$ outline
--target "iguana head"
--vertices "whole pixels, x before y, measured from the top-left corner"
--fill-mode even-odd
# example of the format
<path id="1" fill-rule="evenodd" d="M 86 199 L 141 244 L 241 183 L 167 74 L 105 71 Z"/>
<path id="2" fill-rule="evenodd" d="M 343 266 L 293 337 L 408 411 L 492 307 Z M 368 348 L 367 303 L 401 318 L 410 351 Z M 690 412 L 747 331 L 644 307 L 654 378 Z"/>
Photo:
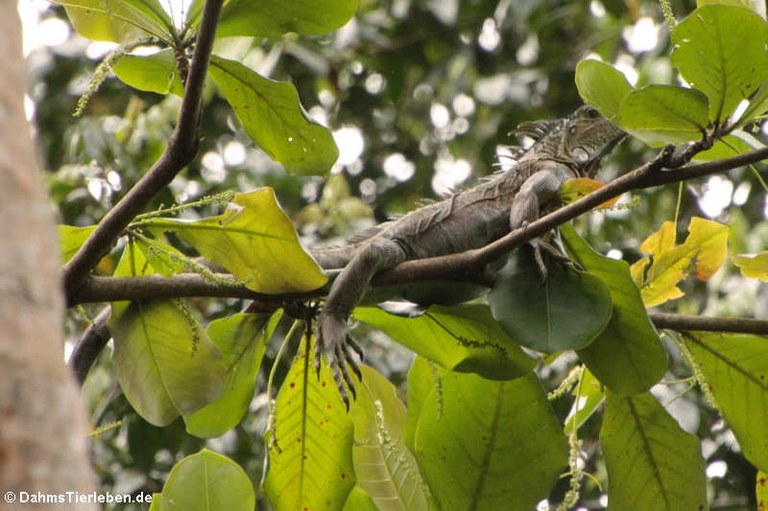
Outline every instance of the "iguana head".
<path id="1" fill-rule="evenodd" d="M 596 174 L 602 158 L 610 152 L 625 136 L 624 132 L 613 125 L 592 107 L 585 104 L 567 118 L 546 122 L 524 123 L 514 133 L 532 136 L 536 141 L 526 152 L 521 159 L 551 159 L 567 165 L 579 176 L 592 177 Z"/>

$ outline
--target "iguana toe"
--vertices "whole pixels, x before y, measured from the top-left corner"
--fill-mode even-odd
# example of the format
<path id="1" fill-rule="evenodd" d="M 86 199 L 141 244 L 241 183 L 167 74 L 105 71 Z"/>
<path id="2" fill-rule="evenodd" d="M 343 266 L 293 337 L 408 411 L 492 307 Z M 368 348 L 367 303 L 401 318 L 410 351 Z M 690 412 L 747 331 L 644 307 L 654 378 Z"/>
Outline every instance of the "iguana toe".
<path id="1" fill-rule="evenodd" d="M 350 406 L 349 394 L 356 400 L 356 388 L 349 369 L 361 380 L 362 376 L 358 363 L 355 359 L 355 353 L 362 362 L 363 354 L 361 349 L 353 339 L 349 336 L 346 321 L 327 314 L 321 313 L 318 324 L 318 332 L 315 356 L 315 363 L 318 373 L 321 362 L 321 356 L 324 351 L 328 354 L 331 369 L 341 397 L 348 411 Z"/>

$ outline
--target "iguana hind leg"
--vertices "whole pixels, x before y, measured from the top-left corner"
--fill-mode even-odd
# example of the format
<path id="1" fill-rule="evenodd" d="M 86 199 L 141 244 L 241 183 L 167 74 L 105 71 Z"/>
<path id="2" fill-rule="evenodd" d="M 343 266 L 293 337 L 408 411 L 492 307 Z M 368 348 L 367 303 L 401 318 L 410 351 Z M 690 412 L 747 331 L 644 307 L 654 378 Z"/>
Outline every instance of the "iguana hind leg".
<path id="1" fill-rule="evenodd" d="M 347 389 L 355 398 L 355 387 L 349 369 L 361 379 L 361 373 L 353 353 L 362 361 L 363 352 L 349 334 L 347 322 L 353 308 L 361 300 L 367 289 L 373 276 L 379 271 L 393 267 L 406 259 L 406 254 L 398 243 L 389 239 L 377 237 L 358 249 L 332 286 L 325 304 L 319 315 L 315 359 L 315 366 L 319 372 L 323 352 L 327 353 L 337 386 L 345 404 L 349 409 L 349 400 Z"/>

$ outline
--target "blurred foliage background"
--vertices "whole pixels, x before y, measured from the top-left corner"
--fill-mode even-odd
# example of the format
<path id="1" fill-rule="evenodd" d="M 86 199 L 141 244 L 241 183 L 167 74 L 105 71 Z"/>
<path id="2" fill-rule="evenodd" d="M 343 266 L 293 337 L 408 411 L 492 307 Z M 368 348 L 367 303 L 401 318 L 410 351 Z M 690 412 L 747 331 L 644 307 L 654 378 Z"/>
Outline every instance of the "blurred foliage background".
<path id="1" fill-rule="evenodd" d="M 245 191 L 271 185 L 307 243 L 336 238 L 415 207 L 504 167 L 505 146 L 520 142 L 507 135 L 520 121 L 565 116 L 581 103 L 574 84 L 575 63 L 592 52 L 619 67 L 639 83 L 670 83 L 674 78 L 668 59 L 668 32 L 657 3 L 644 0 L 395 0 L 383 1 L 361 0 L 356 17 L 336 33 L 314 38 L 285 37 L 279 40 L 229 39 L 215 52 L 236 59 L 272 78 L 293 81 L 309 115 L 333 130 L 341 155 L 330 176 L 290 176 L 248 140 L 225 102 L 209 89 L 203 118 L 201 154 L 157 201 L 156 207 L 184 202 L 222 191 Z M 76 225 L 94 224 L 159 156 L 173 128 L 180 100 L 131 90 L 113 77 L 106 78 L 78 118 L 72 116 L 79 98 L 89 88 L 96 65 L 110 48 L 81 38 L 69 29 L 63 10 L 40 0 L 22 1 L 22 12 L 27 23 L 30 107 L 48 185 L 62 223 Z M 95 427 L 123 421 L 94 438 L 94 459 L 103 484 L 114 492 L 159 491 L 172 463 L 206 443 L 187 435 L 180 420 L 169 428 L 158 429 L 142 421 L 119 394 L 106 352 L 84 386 Z M 744 169 L 687 185 L 681 191 L 681 226 L 694 214 L 730 223 L 732 253 L 754 252 L 766 246 L 765 196 L 753 175 Z M 698 394 L 690 391 L 669 406 L 684 428 L 708 439 L 704 444 L 715 509 L 748 509 L 753 500 L 754 470 L 739 456 L 732 436 Z M 628 207 L 579 219 L 580 229 L 597 249 L 633 261 L 643 238 L 674 216 L 678 187 L 639 192 Z M 692 283 L 685 289 L 690 299 L 669 305 L 674 312 L 766 316 L 765 290 L 740 278 L 729 267 L 708 284 Z M 207 444 L 239 461 L 256 483 L 261 478 L 267 397 L 255 395 L 250 416 L 235 430 Z M 366 348 L 370 362 L 396 382 L 402 382 L 410 357 L 381 334 L 372 331 Z M 645 161 L 654 151 L 632 140 L 615 152 L 600 175 L 605 182 Z M 199 300 L 194 303 L 208 318 L 243 307 L 238 301 Z M 73 341 L 96 310 L 85 306 L 67 318 Z M 601 509 L 601 490 L 587 479 L 580 505 L 585 509 Z M 543 371 L 553 384 L 563 378 L 569 360 L 558 360 Z M 690 1 L 672 2 L 676 17 L 682 18 L 696 6 Z M 684 391 L 686 383 L 661 388 L 665 403 Z M 604 476 L 604 468 L 585 457 L 585 469 Z M 596 439 L 599 424 L 593 417 L 586 430 Z M 683 376 L 687 372 L 679 358 L 672 364 Z M 585 453 L 594 453 L 598 445 L 587 442 Z M 565 480 L 555 493 L 568 489 Z"/>

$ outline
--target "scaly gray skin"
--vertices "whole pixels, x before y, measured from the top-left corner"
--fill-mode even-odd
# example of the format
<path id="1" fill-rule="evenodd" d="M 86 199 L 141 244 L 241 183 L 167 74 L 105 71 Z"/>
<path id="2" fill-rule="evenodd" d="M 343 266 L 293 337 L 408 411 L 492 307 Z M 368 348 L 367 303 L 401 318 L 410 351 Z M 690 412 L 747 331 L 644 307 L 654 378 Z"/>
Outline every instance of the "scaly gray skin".
<path id="1" fill-rule="evenodd" d="M 349 334 L 347 322 L 352 310 L 361 300 L 375 274 L 409 260 L 440 256 L 482 247 L 510 232 L 537 219 L 543 207 L 550 207 L 561 185 L 568 179 L 579 177 L 594 177 L 602 159 L 625 135 L 589 106 L 583 106 L 567 118 L 546 122 L 523 123 L 516 131 L 538 140 L 521 155 L 513 168 L 497 175 L 472 188 L 411 212 L 395 221 L 387 222 L 351 240 L 344 247 L 314 251 L 313 255 L 324 269 L 344 268 L 333 284 L 324 306 L 319 314 L 315 363 L 319 372 L 322 353 L 327 351 L 338 389 L 345 404 L 349 407 L 347 387 L 355 398 L 355 389 L 348 367 L 361 379 L 361 374 L 353 352 L 362 360 L 363 352 Z"/>

